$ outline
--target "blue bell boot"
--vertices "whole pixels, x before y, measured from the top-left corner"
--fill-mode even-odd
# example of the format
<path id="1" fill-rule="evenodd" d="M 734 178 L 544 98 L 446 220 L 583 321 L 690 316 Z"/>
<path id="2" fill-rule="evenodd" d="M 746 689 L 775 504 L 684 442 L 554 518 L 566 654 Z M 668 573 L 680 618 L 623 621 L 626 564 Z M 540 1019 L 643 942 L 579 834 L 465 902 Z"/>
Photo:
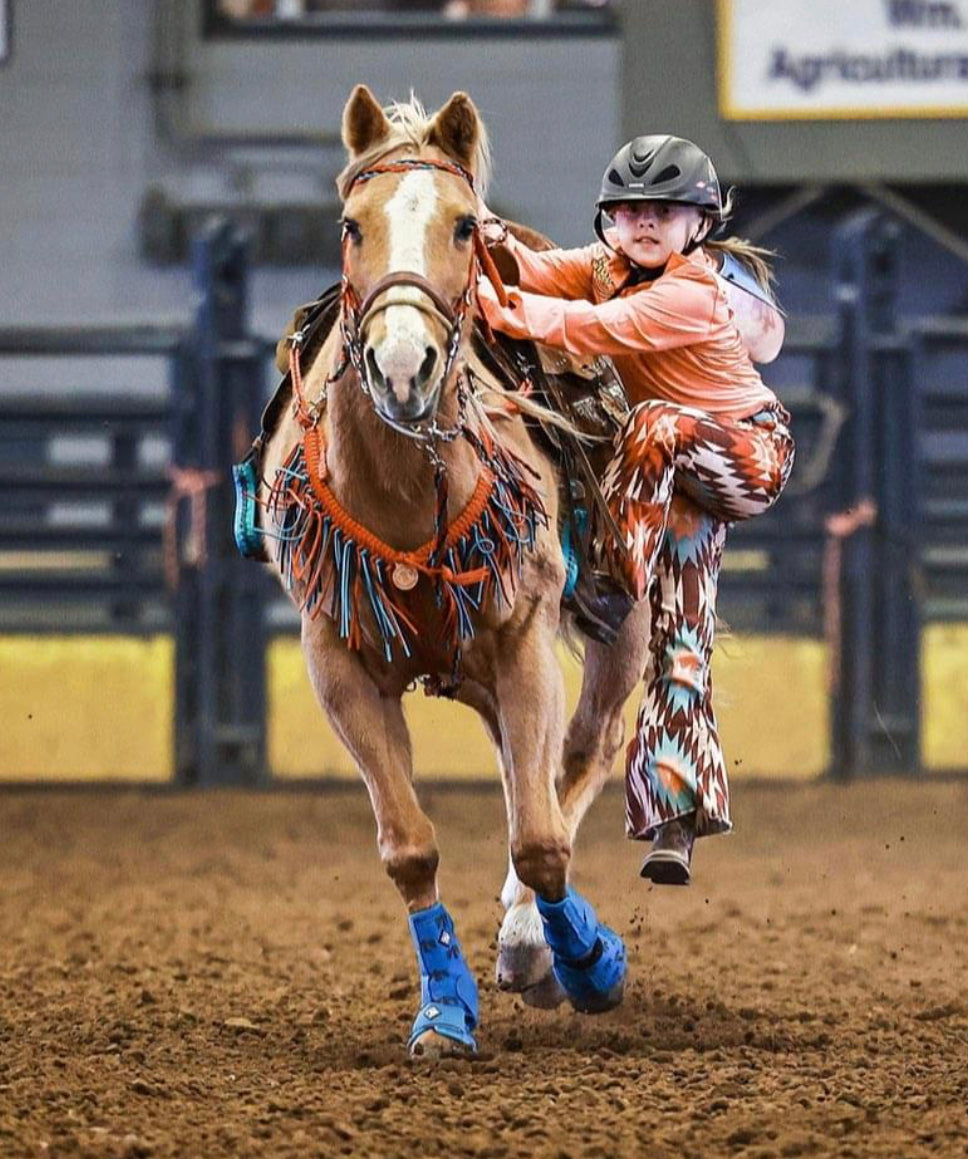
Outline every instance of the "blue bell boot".
<path id="1" fill-rule="evenodd" d="M 584 1013 L 601 1013 L 618 1005 L 622 1000 L 626 967 L 624 943 L 619 935 L 599 922 L 592 906 L 584 897 L 569 887 L 565 897 L 559 902 L 549 902 L 538 895 L 537 906 L 543 922 L 545 938 L 552 952 L 554 973 L 575 1009 Z"/>
<path id="2" fill-rule="evenodd" d="M 475 1053 L 477 1048 L 472 1032 L 478 1023 L 478 993 L 476 983 L 463 956 L 450 915 L 439 901 L 433 906 L 410 915 L 408 920 L 421 971 L 421 1008 L 414 1022 L 408 1045 L 411 1050 L 419 1037 L 429 1030 L 456 1042 Z"/>

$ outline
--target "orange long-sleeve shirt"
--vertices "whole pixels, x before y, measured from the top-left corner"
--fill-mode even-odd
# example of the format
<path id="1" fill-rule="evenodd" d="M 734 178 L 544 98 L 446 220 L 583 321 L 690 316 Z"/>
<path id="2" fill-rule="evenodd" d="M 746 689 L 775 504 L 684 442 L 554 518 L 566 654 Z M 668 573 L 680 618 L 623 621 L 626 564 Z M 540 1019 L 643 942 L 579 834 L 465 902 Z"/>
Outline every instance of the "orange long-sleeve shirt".
<path id="1" fill-rule="evenodd" d="M 700 250 L 687 257 L 673 253 L 662 275 L 651 282 L 631 284 L 632 265 L 623 255 L 611 253 L 600 243 L 574 250 L 533 251 L 511 239 L 508 245 L 518 265 L 521 289 L 509 289 L 509 305 L 503 309 L 492 296 L 483 299 L 489 324 L 503 332 L 563 348 L 578 356 L 611 355 L 633 404 L 656 397 L 727 418 L 745 418 L 777 400 L 775 395 L 762 381 L 741 338 L 723 282 L 717 277 L 715 260 Z"/>

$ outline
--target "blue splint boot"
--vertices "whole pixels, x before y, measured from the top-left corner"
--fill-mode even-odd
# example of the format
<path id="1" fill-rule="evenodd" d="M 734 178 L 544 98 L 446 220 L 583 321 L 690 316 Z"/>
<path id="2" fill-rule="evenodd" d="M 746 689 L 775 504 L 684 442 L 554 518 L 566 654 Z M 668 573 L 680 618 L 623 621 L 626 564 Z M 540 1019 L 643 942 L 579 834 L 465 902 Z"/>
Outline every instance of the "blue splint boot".
<path id="1" fill-rule="evenodd" d="M 622 1001 L 626 971 L 625 946 L 620 936 L 599 921 L 591 904 L 571 887 L 560 902 L 549 902 L 537 896 L 537 907 L 542 918 L 546 942 L 552 951 L 554 973 L 575 1009 L 584 1013 L 601 1013 L 618 1005 Z"/>
<path id="2" fill-rule="evenodd" d="M 479 1008 L 477 985 L 464 958 L 454 930 L 454 924 L 445 907 L 439 903 L 409 916 L 409 924 L 421 971 L 421 1008 L 414 1022 L 408 1045 L 411 1050 L 418 1038 L 428 1030 L 456 1042 L 473 1052 L 478 1050 L 472 1032 L 477 1025 Z"/>

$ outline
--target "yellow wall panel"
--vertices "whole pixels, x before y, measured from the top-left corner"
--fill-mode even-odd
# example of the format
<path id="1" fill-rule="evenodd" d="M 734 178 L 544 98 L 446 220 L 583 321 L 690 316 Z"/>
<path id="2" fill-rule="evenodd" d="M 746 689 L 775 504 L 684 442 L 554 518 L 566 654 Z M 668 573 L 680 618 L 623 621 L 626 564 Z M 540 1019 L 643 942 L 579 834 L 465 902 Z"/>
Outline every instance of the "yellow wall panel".
<path id="1" fill-rule="evenodd" d="M 933 624 L 925 627 L 922 644 L 922 752 L 925 766 L 930 769 L 963 769 L 968 767 L 968 624 Z"/>
<path id="2" fill-rule="evenodd" d="M 824 646 L 816 641 L 761 636 L 730 637 L 718 647 L 714 662 L 717 707 L 729 766 L 732 774 L 802 778 L 814 777 L 824 770 L 829 756 Z M 270 722 L 268 743 L 270 766 L 277 777 L 294 778 L 330 775 L 356 777 L 355 769 L 324 720 L 312 694 L 297 641 L 282 638 L 271 645 L 269 667 Z M 475 713 L 463 706 L 427 697 L 418 691 L 404 699 L 413 738 L 415 770 L 419 776 L 477 778 L 496 775 L 496 764 L 489 740 Z M 569 711 L 577 701 L 582 674 L 576 660 L 561 649 Z M 626 709 L 627 736 L 631 736 L 638 700 L 634 695 Z"/>
<path id="3" fill-rule="evenodd" d="M 0 714 L 5 726 L 0 734 L 0 781 L 111 780 L 162 782 L 171 778 L 173 765 L 173 643 L 168 637 L 0 637 Z M 751 635 L 722 638 L 714 658 L 717 709 L 729 771 L 735 778 L 747 775 L 805 779 L 822 773 L 829 759 L 829 728 L 823 645 L 817 641 Z M 282 637 L 271 644 L 268 661 L 269 722 L 267 738 L 270 768 L 281 779 L 334 776 L 356 778 L 356 771 L 315 704 L 297 640 Z M 923 646 L 923 754 L 927 768 L 968 768 L 968 624 L 927 626 Z M 418 776 L 472 778 L 496 776 L 496 763 L 484 729 L 473 712 L 450 702 L 428 698 L 418 691 L 404 701 L 414 737 L 415 765 Z M 562 651 L 569 708 L 577 701 L 581 669 Z M 634 727 L 637 694 L 626 709 L 627 733 Z"/>
<path id="4" fill-rule="evenodd" d="M 4 727 L 0 733 L 0 781 L 50 780 L 55 781 L 95 780 L 166 781 L 171 777 L 173 764 L 173 643 L 170 638 L 20 636 L 0 638 L 0 710 Z"/>

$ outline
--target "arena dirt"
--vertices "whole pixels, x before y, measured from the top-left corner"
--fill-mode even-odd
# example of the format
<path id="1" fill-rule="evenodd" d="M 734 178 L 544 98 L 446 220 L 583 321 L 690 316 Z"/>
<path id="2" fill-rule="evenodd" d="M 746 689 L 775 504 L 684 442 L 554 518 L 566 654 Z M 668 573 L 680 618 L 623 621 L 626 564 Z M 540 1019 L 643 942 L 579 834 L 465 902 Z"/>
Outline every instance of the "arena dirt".
<path id="1" fill-rule="evenodd" d="M 406 1059 L 405 1040 L 417 1004 L 415 967 L 401 905 L 379 866 L 368 804 L 361 792 L 252 794 L 10 793 L 0 796 L 3 907 L 0 935 L 0 1157 L 21 1156 L 549 1156 L 899 1156 L 968 1155 L 968 786 L 880 783 L 847 789 L 736 787 L 736 834 L 702 843 L 690 889 L 650 889 L 636 876 L 641 850 L 621 837 L 621 796 L 609 791 L 590 816 L 577 851 L 576 880 L 628 942 L 631 976 L 624 1006 L 599 1018 L 533 1011 L 493 987 L 494 947 L 505 858 L 501 796 L 494 792 L 425 791 L 443 849 L 442 889 L 481 985 L 480 1059 L 416 1065 Z"/>

